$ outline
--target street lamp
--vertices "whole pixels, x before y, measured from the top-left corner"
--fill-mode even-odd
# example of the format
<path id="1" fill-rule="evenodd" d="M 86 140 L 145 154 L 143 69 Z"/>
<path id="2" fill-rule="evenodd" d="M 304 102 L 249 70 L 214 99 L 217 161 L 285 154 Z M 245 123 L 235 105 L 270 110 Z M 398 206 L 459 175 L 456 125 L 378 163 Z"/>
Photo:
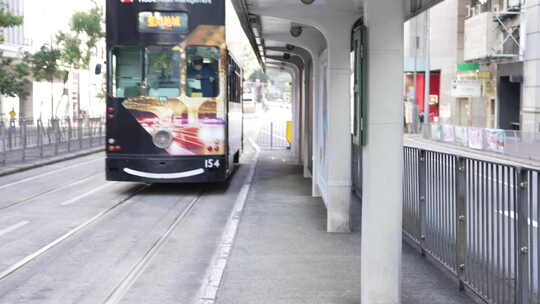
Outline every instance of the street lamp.
<path id="1" fill-rule="evenodd" d="M 309 5 L 313 3 L 315 1 L 313 0 L 301 0 L 302 3 L 306 5 Z"/>

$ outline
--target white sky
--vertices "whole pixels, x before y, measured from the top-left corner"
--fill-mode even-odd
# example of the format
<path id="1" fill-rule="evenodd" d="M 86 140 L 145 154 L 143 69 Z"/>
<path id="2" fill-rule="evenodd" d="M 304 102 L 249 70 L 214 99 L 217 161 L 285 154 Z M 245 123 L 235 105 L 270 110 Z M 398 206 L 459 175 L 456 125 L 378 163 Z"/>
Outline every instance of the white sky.
<path id="1" fill-rule="evenodd" d="M 50 41 L 51 37 L 61 30 L 66 30 L 68 27 L 68 23 L 71 16 L 75 11 L 84 11 L 94 6 L 90 0 L 51 0 L 47 1 L 43 0 L 25 0 L 25 35 L 32 40 L 35 47 L 38 47 L 44 43 Z M 98 3 L 104 5 L 104 0 L 99 0 Z"/>

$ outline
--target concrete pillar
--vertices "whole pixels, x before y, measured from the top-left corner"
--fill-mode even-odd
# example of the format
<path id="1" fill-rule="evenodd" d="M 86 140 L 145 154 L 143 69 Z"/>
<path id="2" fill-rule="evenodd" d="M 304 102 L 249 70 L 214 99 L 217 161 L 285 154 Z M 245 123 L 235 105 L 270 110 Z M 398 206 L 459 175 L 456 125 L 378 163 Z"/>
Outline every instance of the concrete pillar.
<path id="1" fill-rule="evenodd" d="M 326 110 L 328 122 L 326 133 L 326 147 L 327 169 L 328 176 L 326 193 L 327 219 L 327 231 L 332 232 L 350 232 L 351 176 L 351 161 L 350 100 L 350 52 L 351 28 L 338 23 L 336 27 L 327 28 L 328 52 L 327 87 L 328 106 Z"/>
<path id="2" fill-rule="evenodd" d="M 524 80 L 521 116 L 522 131 L 531 133 L 540 132 L 540 21 L 540 0 L 530 0 L 526 2 L 526 38 L 524 57 Z"/>
<path id="3" fill-rule="evenodd" d="M 404 16 L 403 1 L 387 0 L 366 0 L 366 23 L 368 34 L 368 111 L 367 144 L 363 150 L 363 184 L 361 266 L 361 304 L 393 304 L 400 303 L 400 290 L 402 235 L 402 224 L 403 122 L 402 92 L 403 82 L 403 30 Z"/>

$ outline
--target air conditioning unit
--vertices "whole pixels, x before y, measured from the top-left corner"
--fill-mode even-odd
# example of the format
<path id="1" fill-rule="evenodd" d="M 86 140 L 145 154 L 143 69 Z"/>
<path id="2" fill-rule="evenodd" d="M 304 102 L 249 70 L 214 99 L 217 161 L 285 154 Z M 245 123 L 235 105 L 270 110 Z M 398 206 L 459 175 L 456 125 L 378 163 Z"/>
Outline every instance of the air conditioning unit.
<path id="1" fill-rule="evenodd" d="M 523 1 L 521 0 L 507 0 L 503 3 L 505 3 L 505 10 L 515 10 L 520 8 L 522 4 Z"/>
<path id="2" fill-rule="evenodd" d="M 498 30 L 497 23 L 493 21 L 493 12 L 485 12 L 474 16 L 465 20 L 464 49 L 464 60 L 467 61 L 479 60 L 492 57 L 492 56 L 496 55 L 494 48 L 497 44 L 497 36 Z"/>

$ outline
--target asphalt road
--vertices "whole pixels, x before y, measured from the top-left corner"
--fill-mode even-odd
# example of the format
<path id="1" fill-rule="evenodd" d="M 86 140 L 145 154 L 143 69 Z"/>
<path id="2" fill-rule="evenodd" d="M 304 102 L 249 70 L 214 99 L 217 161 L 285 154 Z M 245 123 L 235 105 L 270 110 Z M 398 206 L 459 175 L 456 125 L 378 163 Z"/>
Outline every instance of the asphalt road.
<path id="1" fill-rule="evenodd" d="M 88 156 L 0 178 L 0 303 L 50 304 L 69 303 L 160 303 L 198 303 L 201 289 L 204 285 L 231 215 L 250 170 L 250 164 L 241 165 L 229 183 L 209 185 L 148 185 L 133 183 L 113 183 L 104 181 L 104 153 Z"/>

